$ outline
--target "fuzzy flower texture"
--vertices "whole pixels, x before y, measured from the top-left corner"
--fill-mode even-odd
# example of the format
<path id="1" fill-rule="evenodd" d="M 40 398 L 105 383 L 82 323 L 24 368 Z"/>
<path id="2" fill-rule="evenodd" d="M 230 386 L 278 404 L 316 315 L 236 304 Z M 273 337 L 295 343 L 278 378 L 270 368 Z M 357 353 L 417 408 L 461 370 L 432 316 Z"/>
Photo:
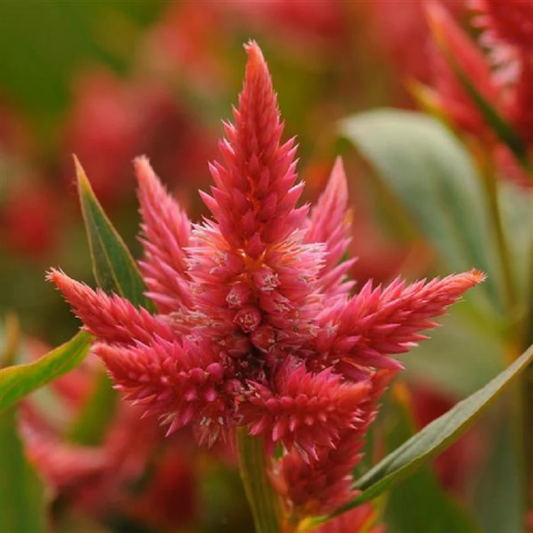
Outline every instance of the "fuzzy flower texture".
<path id="1" fill-rule="evenodd" d="M 483 275 L 476 271 L 407 285 L 398 279 L 385 288 L 368 284 L 352 295 L 354 283 L 345 279 L 354 259 L 346 259 L 351 227 L 345 175 L 341 161 L 336 162 L 326 189 L 315 207 L 297 206 L 304 184 L 297 181 L 294 138 L 282 143 L 283 126 L 269 72 L 259 47 L 253 42 L 246 46 L 248 57 L 244 85 L 232 123 L 224 123 L 226 138 L 220 142 L 221 160 L 209 166 L 214 183 L 210 194 L 200 193 L 213 218 L 194 225 L 161 184 L 145 158 L 136 159 L 145 256 L 139 264 L 151 298 L 159 309 L 154 315 L 120 297 L 92 289 L 54 269 L 49 275 L 96 340 L 92 350 L 102 359 L 116 385 L 128 398 L 167 425 L 169 433 L 191 424 L 201 445 L 230 437 L 234 427 L 247 426 L 250 435 L 263 437 L 268 451 L 281 444 L 285 453 L 273 466 L 270 479 L 293 511 L 303 516 L 328 511 L 350 496 L 350 472 L 359 460 L 363 436 L 375 416 L 379 396 L 401 365 L 393 356 L 405 352 L 425 337 L 420 332 L 437 325 L 432 321 L 469 288 L 482 281 Z"/>

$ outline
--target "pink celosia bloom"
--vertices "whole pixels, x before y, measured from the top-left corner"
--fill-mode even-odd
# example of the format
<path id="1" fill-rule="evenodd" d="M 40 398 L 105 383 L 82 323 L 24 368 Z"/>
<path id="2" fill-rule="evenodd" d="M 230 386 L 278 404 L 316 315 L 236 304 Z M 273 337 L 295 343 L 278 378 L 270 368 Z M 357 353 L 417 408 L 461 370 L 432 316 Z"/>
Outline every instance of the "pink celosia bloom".
<path id="1" fill-rule="evenodd" d="M 499 142 L 496 135 L 480 113 L 478 106 L 464 89 L 449 61 L 454 61 L 456 65 L 491 106 L 510 123 L 530 152 L 533 141 L 533 115 L 531 111 L 533 100 L 533 62 L 528 51 L 528 40 L 533 26 L 527 17 L 529 10 L 533 9 L 531 0 L 505 3 L 505 16 L 498 18 L 502 7 L 500 3 L 487 0 L 475 0 L 470 4 L 478 13 L 473 22 L 483 29 L 478 47 L 458 25 L 438 1 L 429 2 L 426 9 L 428 20 L 439 48 L 433 56 L 435 98 L 434 103 L 441 113 L 460 131 L 477 137 L 490 155 L 501 174 L 523 187 L 531 186 L 531 181 L 507 146 Z M 484 48 L 488 55 L 482 54 Z"/>
<path id="2" fill-rule="evenodd" d="M 117 412 L 112 424 L 99 445 L 84 445 L 70 442 L 63 433 L 64 428 L 52 427 L 35 406 L 28 402 L 24 407 L 21 427 L 26 453 L 40 474 L 53 489 L 56 497 L 66 497 L 73 506 L 92 512 L 102 512 L 114 504 L 115 508 L 120 495 L 128 484 L 138 479 L 146 467 L 150 454 L 155 448 L 160 438 L 157 426 L 139 418 L 141 414 L 134 408 L 124 405 Z M 82 405 L 71 413 L 73 418 Z"/>
<path id="3" fill-rule="evenodd" d="M 341 431 L 334 446 L 322 446 L 310 462 L 305 455 L 294 449 L 275 462 L 271 477 L 274 487 L 283 496 L 291 514 L 301 518 L 310 515 L 328 514 L 345 503 L 356 494 L 352 490 L 352 472 L 360 461 L 364 435 L 377 413 L 377 402 L 393 375 L 395 371 L 383 370 L 374 373 L 367 383 L 368 387 L 365 399 L 356 403 L 357 411 L 351 427 Z"/>
<path id="4" fill-rule="evenodd" d="M 490 67 L 481 51 L 443 6 L 437 2 L 429 2 L 426 7 L 426 13 L 428 21 L 439 44 L 457 63 L 457 67 L 463 72 L 467 74 L 471 82 L 487 101 L 497 106 L 500 98 L 499 89 L 493 78 Z M 434 50 L 433 59 L 433 81 L 436 92 L 438 106 L 453 123 L 458 128 L 473 135 L 484 136 L 490 136 L 490 129 L 462 85 L 449 63 L 449 58 L 444 56 L 441 51 Z"/>
<path id="5" fill-rule="evenodd" d="M 325 523 L 313 531 L 316 533 L 385 533 L 386 529 L 385 525 L 374 525 L 376 518 L 377 512 L 371 503 L 365 503 L 338 517 Z"/>
<path id="6" fill-rule="evenodd" d="M 105 515 L 112 511 L 115 516 L 133 517 L 145 524 L 155 524 L 160 528 L 183 525 L 192 521 L 196 515 L 197 477 L 192 435 L 185 430 L 165 439 L 157 420 L 142 417 L 139 409 L 123 403 L 114 410 L 113 417 L 98 443 L 86 444 L 73 442 L 68 438 L 73 424 L 84 409 L 94 390 L 95 381 L 101 378 L 101 363 L 91 355 L 80 367 L 52 383 L 50 392 L 57 408 L 52 421 L 33 397 L 23 402 L 21 427 L 25 452 L 37 470 L 53 491 L 53 497 L 84 513 Z M 47 352 L 47 348 L 30 342 L 31 353 L 35 352 L 35 358 Z M 142 487 L 131 488 L 143 479 Z"/>
<path id="7" fill-rule="evenodd" d="M 533 0 L 508 0 L 503 3 L 497 0 L 472 0 L 471 5 L 477 14 L 474 20 L 474 24 L 483 30 L 480 41 L 488 48 L 497 69 L 503 73 L 503 81 L 507 84 L 508 95 L 506 102 L 505 114 L 515 127 L 523 140 L 528 144 L 533 143 L 533 113 L 531 112 L 533 100 L 533 84 L 532 80 L 533 64 L 531 57 L 533 50 Z"/>
<path id="8" fill-rule="evenodd" d="M 294 508 L 318 509 L 307 497 L 316 498 L 314 479 L 322 479 L 324 498 L 321 505 L 344 500 L 349 491 L 347 476 L 356 461 L 363 433 L 374 416 L 375 405 L 387 379 L 402 366 L 390 356 L 406 351 L 424 337 L 419 332 L 435 325 L 432 318 L 440 315 L 466 291 L 484 278 L 478 271 L 407 285 L 397 280 L 385 289 L 368 284 L 352 297 L 349 293 L 352 284 L 343 278 L 350 264 L 341 262 L 349 242 L 346 180 L 340 161 L 335 167 L 330 183 L 310 216 L 308 206 L 296 207 L 304 184 L 297 181 L 294 139 L 282 143 L 283 128 L 268 69 L 258 45 L 250 43 L 243 91 L 240 96 L 234 124 L 224 123 L 226 138 L 220 142 L 221 160 L 209 166 L 215 184 L 210 194 L 200 193 L 214 218 L 193 226 L 161 185 L 144 157 L 136 161 L 146 255 L 140 265 L 152 299 L 158 304 L 160 314 L 152 315 L 116 295 L 95 291 L 54 269 L 49 277 L 58 286 L 96 340 L 93 351 L 102 358 L 117 386 L 128 398 L 169 426 L 169 433 L 185 425 L 192 425 L 200 442 L 210 444 L 231 434 L 232 427 L 247 425 L 251 434 L 264 437 L 269 450 L 277 443 L 285 446 L 284 477 L 302 479 L 288 496 Z M 332 473 L 314 474 L 338 462 Z"/>
<path id="9" fill-rule="evenodd" d="M 487 31 L 486 38 L 489 44 L 492 42 L 498 42 L 505 43 L 514 47 L 527 54 L 533 52 L 533 1 L 529 0 L 470 0 L 472 8 L 479 14 L 476 18 L 476 25 Z"/>
<path id="10" fill-rule="evenodd" d="M 522 140 L 530 146 L 533 145 L 533 60 L 530 54 L 523 56 L 520 63 L 520 71 L 513 91 L 510 96 L 506 111 L 506 115 L 510 121 L 515 127 Z"/>

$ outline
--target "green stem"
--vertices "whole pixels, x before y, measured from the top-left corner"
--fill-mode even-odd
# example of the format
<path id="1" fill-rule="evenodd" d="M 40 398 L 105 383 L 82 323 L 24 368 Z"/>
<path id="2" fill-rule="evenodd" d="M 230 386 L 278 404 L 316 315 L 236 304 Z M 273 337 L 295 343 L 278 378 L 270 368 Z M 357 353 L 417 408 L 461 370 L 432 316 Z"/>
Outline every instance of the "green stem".
<path id="1" fill-rule="evenodd" d="M 514 273 L 512 268 L 509 249 L 503 227 L 502 219 L 498 196 L 498 189 L 497 178 L 494 174 L 493 170 L 494 166 L 492 160 L 483 161 L 483 173 L 486 196 L 494 231 L 503 278 L 507 306 L 511 323 L 512 334 L 511 342 L 514 343 L 519 339 L 514 338 L 517 333 L 516 323 L 517 319 L 516 313 L 517 311 L 516 289 Z"/>
<path id="2" fill-rule="evenodd" d="M 531 505 L 531 496 L 533 489 L 533 365 L 530 365 L 524 372 L 520 379 L 520 392 L 519 405 L 521 421 L 521 455 L 523 459 L 525 490 L 525 506 L 526 511 L 530 509 Z M 533 346 L 533 243 L 530 243 L 530 247 L 528 256 L 529 264 L 529 269 L 528 286 L 525 300 L 527 308 L 519 327 L 520 340 L 521 340 L 519 347 L 526 346 Z"/>
<path id="3" fill-rule="evenodd" d="M 501 211 L 499 202 L 497 177 L 494 172 L 495 164 L 490 156 L 481 156 L 481 164 L 487 202 L 491 215 L 503 277 L 509 323 L 508 335 L 507 339 L 509 356 L 512 362 L 523 350 L 525 340 L 525 347 L 531 344 L 532 331 L 528 331 L 531 327 L 531 309 L 524 319 L 520 314 L 521 310 L 519 304 L 517 289 L 508 245 L 503 227 Z M 524 517 L 530 506 L 530 491 L 533 481 L 533 366 L 529 366 L 519 378 L 516 402 L 516 433 L 520 459 L 523 490 L 522 500 Z M 533 271 L 533 248 L 531 266 Z M 533 285 L 533 277 L 530 281 Z"/>
<path id="4" fill-rule="evenodd" d="M 245 491 L 251 508 L 257 533 L 280 533 L 281 513 L 281 506 L 278 498 L 274 492 L 267 474 L 267 459 L 265 455 L 263 439 L 249 436 L 246 427 L 238 428 L 236 434 L 240 471 Z"/>
<path id="5" fill-rule="evenodd" d="M 519 405 L 521 421 L 521 449 L 523 460 L 525 484 L 525 500 L 526 510 L 529 510 L 531 502 L 530 499 L 533 488 L 533 365 L 530 365 L 524 372 L 520 379 L 520 392 Z M 528 294 L 526 298 L 528 308 L 523 321 L 521 329 L 522 344 L 533 346 L 533 244 L 530 251 L 530 272 Z"/>
<path id="6" fill-rule="evenodd" d="M 524 475 L 524 512 L 530 508 L 530 491 L 532 487 L 533 479 L 533 459 L 532 455 L 533 445 L 533 367 L 529 366 L 522 375 L 519 383 L 520 387 L 519 410 L 519 414 L 521 421 L 521 428 L 520 440 L 522 464 Z"/>

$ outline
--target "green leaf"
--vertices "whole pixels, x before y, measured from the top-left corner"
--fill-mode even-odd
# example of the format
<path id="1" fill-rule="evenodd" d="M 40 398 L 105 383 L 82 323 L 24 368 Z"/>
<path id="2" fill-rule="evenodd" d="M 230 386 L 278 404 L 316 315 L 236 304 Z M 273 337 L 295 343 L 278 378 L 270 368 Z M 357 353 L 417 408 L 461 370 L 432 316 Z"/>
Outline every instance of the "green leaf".
<path id="1" fill-rule="evenodd" d="M 533 345 L 516 360 L 505 370 L 480 390 L 464 400 L 460 402 L 449 411 L 428 425 L 385 458 L 355 483 L 354 489 L 362 491 L 358 496 L 335 512 L 332 516 L 340 514 L 378 496 L 422 466 L 424 463 L 437 455 L 457 439 L 513 382 L 530 363 L 533 359 Z"/>
<path id="2" fill-rule="evenodd" d="M 153 303 L 144 296 L 146 287 L 131 253 L 105 213 L 95 196 L 88 179 L 79 161 L 75 158 L 79 195 L 93 266 L 93 272 L 98 285 L 106 291 L 116 293 L 127 299 L 135 305 L 154 311 Z M 94 445 L 100 442 L 113 416 L 116 396 L 106 375 L 103 374 L 97 378 L 94 391 L 84 406 L 77 421 L 70 431 L 70 439 L 75 442 L 87 445 Z"/>
<path id="3" fill-rule="evenodd" d="M 429 465 L 425 465 L 416 473 L 400 482 L 391 491 L 387 501 L 384 520 L 390 533 L 447 533 L 451 532 L 474 533 L 478 531 L 474 524 L 472 519 L 466 512 L 441 486 L 434 471 Z M 386 410 L 385 415 L 392 424 L 387 436 L 387 442 L 389 449 L 395 449 L 416 432 L 415 425 L 410 405 L 409 394 L 402 384 L 398 383 L 393 387 L 391 396 L 392 401 Z"/>
<path id="4" fill-rule="evenodd" d="M 421 231 L 433 244 L 448 267 L 455 271 L 464 271 L 475 267 L 489 274 L 488 280 L 471 298 L 486 298 L 478 304 L 486 308 L 489 303 L 498 311 L 504 309 L 502 282 L 489 216 L 484 200 L 484 194 L 480 179 L 468 153 L 443 125 L 433 118 L 418 113 L 385 109 L 367 112 L 343 120 L 340 126 L 341 134 L 353 143 L 361 154 L 376 170 L 380 177 L 401 201 Z"/>
<path id="5" fill-rule="evenodd" d="M 114 292 L 127 299 L 135 305 L 141 305 L 150 310 L 154 310 L 153 305 L 144 295 L 146 287 L 131 253 L 105 213 L 95 196 L 88 179 L 78 160 L 75 157 L 79 196 L 92 258 L 94 275 L 99 286 L 107 292 Z"/>
<path id="6" fill-rule="evenodd" d="M 17 433 L 17 424 L 16 409 L 13 408 L 0 413 L 0 441 L 1 445 L 0 462 L 0 531 L 8 533 L 45 533 L 47 529 L 46 525 L 47 519 L 44 489 L 34 470 L 26 459 L 21 441 Z"/>
<path id="7" fill-rule="evenodd" d="M 69 341 L 51 351 L 34 362 L 26 364 L 11 366 L 0 370 L 0 413 L 30 393 L 60 377 L 80 364 L 87 354 L 90 344 L 90 335 L 84 332 L 80 332 Z"/>

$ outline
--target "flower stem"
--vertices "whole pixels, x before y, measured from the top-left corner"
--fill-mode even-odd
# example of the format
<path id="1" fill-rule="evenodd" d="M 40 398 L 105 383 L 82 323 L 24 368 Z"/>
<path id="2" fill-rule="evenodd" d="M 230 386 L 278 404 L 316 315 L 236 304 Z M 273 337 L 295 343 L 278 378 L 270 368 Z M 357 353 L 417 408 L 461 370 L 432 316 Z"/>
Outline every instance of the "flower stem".
<path id="1" fill-rule="evenodd" d="M 256 533 L 280 533 L 281 507 L 279 499 L 274 492 L 267 474 L 267 459 L 265 455 L 263 439 L 249 436 L 246 427 L 237 428 L 236 436 L 239 460 L 240 472 L 244 487 L 252 512 Z"/>
<path id="2" fill-rule="evenodd" d="M 494 172 L 494 163 L 489 157 L 487 160 L 482 162 L 482 174 L 484 178 L 485 191 L 488 206 L 491 216 L 496 243 L 502 272 L 508 315 L 511 320 L 511 342 L 514 346 L 517 341 L 517 304 L 515 279 L 512 267 L 509 249 L 503 226 L 501 211 L 499 200 L 497 177 Z"/>
<path id="3" fill-rule="evenodd" d="M 524 480 L 524 509 L 525 513 L 530 507 L 530 491 L 533 481 L 533 459 L 532 455 L 533 445 L 533 406 L 533 369 L 530 365 L 524 372 L 520 379 L 519 402 L 519 415 L 521 419 L 520 436 L 521 441 L 519 445 L 521 448 L 522 464 Z"/>
<path id="4" fill-rule="evenodd" d="M 498 250 L 504 285 L 509 323 L 507 334 L 507 352 L 512 362 L 521 352 L 531 344 L 533 333 L 530 329 L 532 312 L 526 313 L 524 317 L 519 305 L 515 276 L 513 271 L 510 253 L 504 230 L 498 192 L 498 181 L 494 171 L 496 165 L 494 161 L 489 155 L 480 160 L 487 202 L 491 215 Z M 522 507 L 524 518 L 530 505 L 530 488 L 533 482 L 533 366 L 529 365 L 520 378 L 516 395 L 516 432 L 519 456 L 521 465 Z M 530 265 L 533 271 L 533 247 Z"/>

